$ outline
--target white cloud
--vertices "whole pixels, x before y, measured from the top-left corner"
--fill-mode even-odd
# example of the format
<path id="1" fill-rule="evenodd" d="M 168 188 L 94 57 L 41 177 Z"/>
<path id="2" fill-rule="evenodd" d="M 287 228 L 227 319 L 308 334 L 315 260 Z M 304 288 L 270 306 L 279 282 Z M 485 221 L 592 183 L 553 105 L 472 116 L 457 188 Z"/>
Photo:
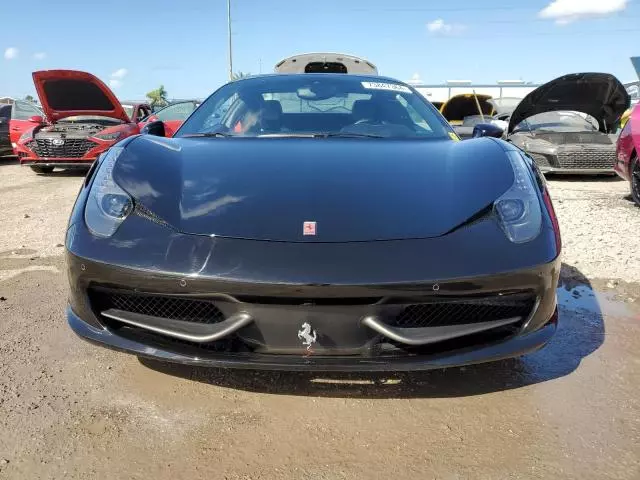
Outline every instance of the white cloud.
<path id="1" fill-rule="evenodd" d="M 460 24 L 453 24 L 447 23 L 442 19 L 437 19 L 427 23 L 427 30 L 432 34 L 438 34 L 447 35 L 456 34 L 462 32 L 465 28 L 465 26 Z"/>
<path id="2" fill-rule="evenodd" d="M 44 52 L 38 52 L 33 54 L 33 58 L 36 60 L 42 60 L 46 58 L 47 54 Z"/>
<path id="3" fill-rule="evenodd" d="M 4 54 L 4 58 L 8 60 L 10 60 L 14 59 L 18 57 L 19 51 L 16 47 L 10 47 L 5 50 Z"/>
<path id="4" fill-rule="evenodd" d="M 120 68 L 111 74 L 111 78 L 116 79 L 122 79 L 126 76 L 128 72 L 127 69 L 123 68 Z"/>
<path id="5" fill-rule="evenodd" d="M 551 3 L 538 13 L 541 18 L 554 19 L 558 25 L 565 25 L 579 19 L 587 17 L 603 16 L 624 10 L 627 6 L 630 0 L 552 0 Z"/>
<path id="6" fill-rule="evenodd" d="M 123 84 L 123 78 L 128 74 L 128 70 L 125 68 L 121 68 L 110 74 L 109 86 L 115 89 L 120 88 Z"/>

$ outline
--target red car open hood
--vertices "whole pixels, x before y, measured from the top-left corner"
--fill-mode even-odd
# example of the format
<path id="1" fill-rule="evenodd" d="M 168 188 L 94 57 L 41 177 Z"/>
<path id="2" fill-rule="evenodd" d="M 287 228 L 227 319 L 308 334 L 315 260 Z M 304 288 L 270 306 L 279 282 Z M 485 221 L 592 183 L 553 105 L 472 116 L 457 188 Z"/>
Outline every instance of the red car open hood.
<path id="1" fill-rule="evenodd" d="M 90 73 L 70 70 L 49 70 L 33 72 L 32 74 L 35 86 L 44 112 L 50 122 L 55 122 L 60 119 L 72 116 L 102 116 L 114 118 L 127 122 L 131 121 L 113 92 L 99 79 Z"/>

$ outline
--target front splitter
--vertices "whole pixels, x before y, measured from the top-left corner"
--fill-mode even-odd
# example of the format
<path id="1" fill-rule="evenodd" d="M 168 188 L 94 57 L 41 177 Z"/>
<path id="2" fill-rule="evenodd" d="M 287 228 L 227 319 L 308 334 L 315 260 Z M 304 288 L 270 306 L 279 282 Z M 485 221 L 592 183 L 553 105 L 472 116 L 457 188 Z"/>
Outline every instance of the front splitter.
<path id="1" fill-rule="evenodd" d="M 519 356 L 538 350 L 548 342 L 556 331 L 556 323 L 552 322 L 533 332 L 514 336 L 502 341 L 431 355 L 407 355 L 371 357 L 359 356 L 311 356 L 240 353 L 205 352 L 201 355 L 187 355 L 141 343 L 120 336 L 105 328 L 97 328 L 86 323 L 75 314 L 68 306 L 66 312 L 69 325 L 76 334 L 87 341 L 116 350 L 139 356 L 167 362 L 206 367 L 299 371 L 416 371 L 437 369 L 496 361 Z"/>

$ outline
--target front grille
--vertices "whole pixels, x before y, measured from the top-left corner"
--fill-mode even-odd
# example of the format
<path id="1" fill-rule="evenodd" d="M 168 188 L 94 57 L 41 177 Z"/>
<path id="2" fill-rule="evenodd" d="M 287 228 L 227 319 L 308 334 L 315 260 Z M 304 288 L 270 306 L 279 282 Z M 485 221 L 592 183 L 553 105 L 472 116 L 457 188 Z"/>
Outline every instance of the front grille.
<path id="1" fill-rule="evenodd" d="M 604 147 L 606 148 L 588 147 L 569 148 L 559 151 L 557 157 L 560 168 L 591 169 L 612 169 L 616 161 L 616 156 L 615 147 L 611 146 Z"/>
<path id="2" fill-rule="evenodd" d="M 81 158 L 92 148 L 94 148 L 97 144 L 86 139 L 72 139 L 68 138 L 62 139 L 58 138 L 40 138 L 32 140 L 27 146 L 31 150 L 39 157 L 48 158 Z M 56 145 L 52 142 L 62 140 L 65 142 L 61 145 Z"/>
<path id="3" fill-rule="evenodd" d="M 547 167 L 551 166 L 549 162 L 549 161 L 545 155 L 536 153 L 529 153 L 529 154 L 533 159 L 538 166 L 539 167 Z"/>
<path id="4" fill-rule="evenodd" d="M 495 320 L 517 317 L 527 318 L 535 306 L 535 296 L 527 294 L 516 294 L 514 295 L 494 296 L 486 298 L 470 299 L 460 299 L 408 305 L 395 318 L 394 325 L 403 328 L 415 328 L 432 327 L 487 322 Z"/>
<path id="5" fill-rule="evenodd" d="M 593 131 L 595 132 L 538 132 L 534 135 L 536 139 L 542 139 L 557 145 L 585 144 L 608 145 L 612 145 L 612 142 L 608 135 L 603 133 Z"/>
<path id="6" fill-rule="evenodd" d="M 224 320 L 223 314 L 212 301 L 197 299 L 182 298 L 160 295 L 124 293 L 113 291 L 90 290 L 90 297 L 92 305 L 97 313 L 112 308 L 128 312 L 189 322 L 211 324 L 220 322 Z"/>

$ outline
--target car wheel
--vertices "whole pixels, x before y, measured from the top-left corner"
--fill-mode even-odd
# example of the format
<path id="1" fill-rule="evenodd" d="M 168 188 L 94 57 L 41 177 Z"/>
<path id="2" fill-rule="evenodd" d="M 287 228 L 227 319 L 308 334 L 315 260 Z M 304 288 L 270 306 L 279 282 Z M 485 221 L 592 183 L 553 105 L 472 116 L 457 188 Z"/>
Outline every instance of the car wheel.
<path id="1" fill-rule="evenodd" d="M 631 182 L 631 192 L 633 199 L 638 206 L 640 206 L 640 162 L 639 157 L 635 156 L 632 160 L 631 175 L 630 184 Z"/>
<path id="2" fill-rule="evenodd" d="M 53 172 L 54 168 L 55 167 L 45 166 L 33 166 L 29 167 L 36 173 L 41 174 L 47 174 Z"/>

